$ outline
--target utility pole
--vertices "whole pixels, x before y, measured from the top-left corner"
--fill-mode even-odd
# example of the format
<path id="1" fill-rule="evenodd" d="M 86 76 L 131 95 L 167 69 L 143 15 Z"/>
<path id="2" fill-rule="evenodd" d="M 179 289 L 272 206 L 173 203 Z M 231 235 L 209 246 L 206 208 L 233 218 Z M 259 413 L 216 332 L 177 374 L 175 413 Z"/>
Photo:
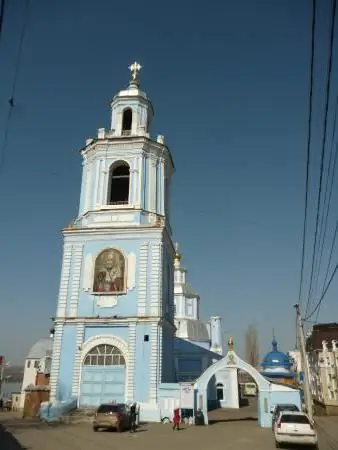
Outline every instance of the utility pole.
<path id="1" fill-rule="evenodd" d="M 313 405 L 312 394 L 310 384 L 310 376 L 307 357 L 306 354 L 306 350 L 304 330 L 303 323 L 300 311 L 300 308 L 298 304 L 294 305 L 296 310 L 296 314 L 297 318 L 299 340 L 300 348 L 300 352 L 304 376 L 304 380 L 303 382 L 304 386 L 305 404 L 308 416 L 311 422 L 313 421 Z"/>

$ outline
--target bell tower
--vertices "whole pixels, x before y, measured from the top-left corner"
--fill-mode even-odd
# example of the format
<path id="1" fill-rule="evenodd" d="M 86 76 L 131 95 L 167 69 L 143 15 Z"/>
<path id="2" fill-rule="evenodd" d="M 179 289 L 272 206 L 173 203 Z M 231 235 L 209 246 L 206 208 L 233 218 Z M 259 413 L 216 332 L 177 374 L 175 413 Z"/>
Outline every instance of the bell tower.
<path id="1" fill-rule="evenodd" d="M 170 202 L 171 180 L 174 170 L 173 160 L 162 135 L 158 135 L 156 140 L 151 139 L 150 132 L 151 121 L 154 115 L 154 111 L 151 101 L 144 92 L 140 90 L 139 82 L 137 77 L 141 67 L 137 62 L 130 66 L 132 73 L 132 78 L 127 89 L 119 91 L 114 97 L 111 103 L 111 128 L 107 130 L 103 128 L 99 129 L 96 138 L 87 139 L 86 145 L 81 151 L 83 159 L 83 171 L 80 201 L 79 216 L 76 220 L 82 227 L 101 226 L 117 227 L 126 226 L 137 226 L 141 227 L 163 225 L 170 231 Z"/>
<path id="2" fill-rule="evenodd" d="M 130 66 L 131 79 L 127 88 L 119 91 L 111 100 L 111 117 L 109 129 L 99 128 L 96 137 L 88 139 L 81 150 L 82 162 L 82 181 L 78 216 L 63 230 L 64 246 L 59 296 L 56 316 L 51 379 L 51 400 L 65 401 L 67 394 L 77 398 L 79 407 L 86 405 L 95 406 L 107 400 L 121 402 L 136 400 L 147 410 L 157 402 L 158 383 L 174 381 L 173 339 L 175 331 L 173 311 L 173 263 L 174 247 L 172 242 L 170 220 L 170 191 L 174 165 L 170 151 L 161 134 L 154 139 L 150 135 L 154 109 L 148 96 L 140 89 L 139 74 L 141 67 L 137 62 Z"/>

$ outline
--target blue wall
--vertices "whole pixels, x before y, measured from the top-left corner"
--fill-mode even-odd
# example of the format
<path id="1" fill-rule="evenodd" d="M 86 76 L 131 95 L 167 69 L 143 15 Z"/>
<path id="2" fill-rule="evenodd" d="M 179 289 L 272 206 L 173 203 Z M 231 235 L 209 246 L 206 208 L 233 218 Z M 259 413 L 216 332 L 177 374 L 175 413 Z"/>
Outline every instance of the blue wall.
<path id="1" fill-rule="evenodd" d="M 111 325 L 104 325 L 100 326 L 96 325 L 90 326 L 91 325 L 86 325 L 85 332 L 85 341 L 88 339 L 97 335 L 114 335 L 121 338 L 126 342 L 128 343 L 129 332 L 129 328 L 128 326 L 113 325 L 109 324 Z"/>
<path id="2" fill-rule="evenodd" d="M 70 324 L 64 324 L 60 358 L 59 376 L 58 383 L 58 400 L 63 401 L 71 398 L 72 390 L 72 381 L 74 361 L 76 350 L 76 325 Z"/>
<path id="3" fill-rule="evenodd" d="M 149 370 L 150 366 L 151 346 L 152 345 L 151 338 L 151 325 L 147 324 L 138 324 L 136 328 L 136 338 L 135 361 L 135 389 L 134 400 L 140 402 L 147 402 L 149 395 Z M 145 334 L 149 336 L 149 340 L 147 343 L 144 339 Z"/>
<path id="4" fill-rule="evenodd" d="M 162 329 L 162 374 L 161 379 L 162 383 L 172 383 L 176 381 L 174 359 L 174 342 L 173 331 L 164 326 Z"/>

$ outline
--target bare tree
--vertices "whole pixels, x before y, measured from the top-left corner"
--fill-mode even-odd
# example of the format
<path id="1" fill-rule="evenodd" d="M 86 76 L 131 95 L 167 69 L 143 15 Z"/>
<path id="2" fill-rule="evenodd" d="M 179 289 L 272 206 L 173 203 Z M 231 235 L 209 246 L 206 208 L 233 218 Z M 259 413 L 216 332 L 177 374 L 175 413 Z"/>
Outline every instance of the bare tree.
<path id="1" fill-rule="evenodd" d="M 249 325 L 247 330 L 246 332 L 245 339 L 246 349 L 245 347 L 246 355 L 246 362 L 255 368 L 258 368 L 259 364 L 259 354 L 258 333 L 257 328 L 253 325 Z"/>

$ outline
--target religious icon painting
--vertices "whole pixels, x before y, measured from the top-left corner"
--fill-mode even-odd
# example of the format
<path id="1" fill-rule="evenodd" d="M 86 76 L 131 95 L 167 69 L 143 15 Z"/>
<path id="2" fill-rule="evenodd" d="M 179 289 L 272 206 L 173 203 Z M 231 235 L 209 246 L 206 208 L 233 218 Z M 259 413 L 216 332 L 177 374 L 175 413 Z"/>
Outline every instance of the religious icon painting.
<path id="1" fill-rule="evenodd" d="M 114 294 L 123 293 L 125 290 L 125 259 L 121 252 L 115 249 L 107 249 L 99 254 L 95 262 L 94 279 L 93 292 L 100 293 L 109 293 Z"/>

